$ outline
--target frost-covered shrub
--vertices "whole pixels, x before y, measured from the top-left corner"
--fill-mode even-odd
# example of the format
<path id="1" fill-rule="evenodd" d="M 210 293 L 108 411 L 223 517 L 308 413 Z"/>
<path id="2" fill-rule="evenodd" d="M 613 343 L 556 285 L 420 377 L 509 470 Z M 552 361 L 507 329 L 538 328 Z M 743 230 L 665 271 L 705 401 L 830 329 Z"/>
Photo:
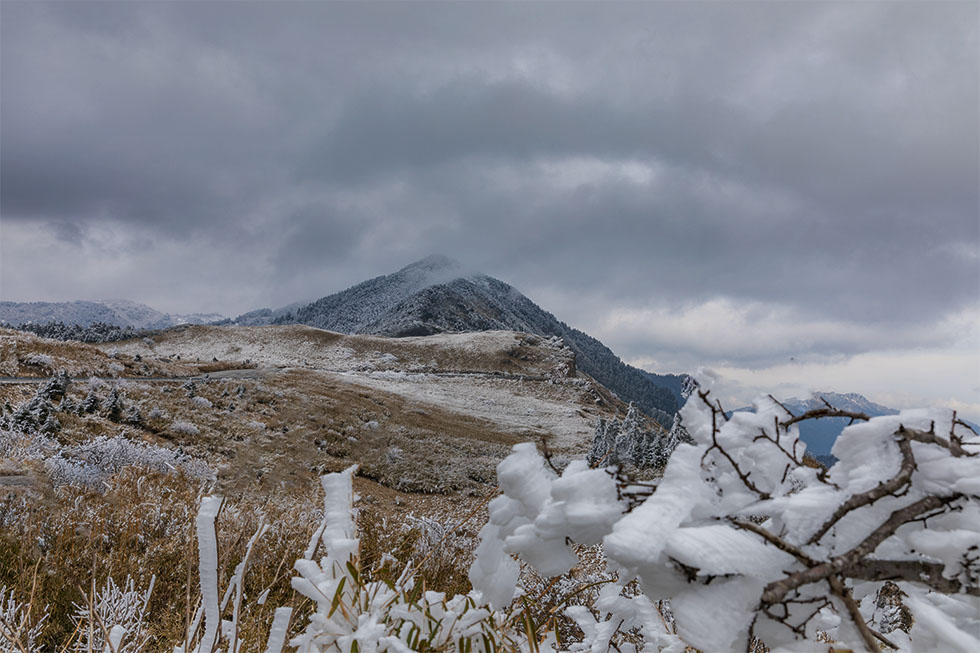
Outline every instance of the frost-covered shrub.
<path id="1" fill-rule="evenodd" d="M 200 434 L 198 427 L 192 423 L 185 421 L 179 420 L 172 423 L 169 429 L 175 433 L 196 436 Z"/>
<path id="2" fill-rule="evenodd" d="M 71 616 L 79 634 L 73 650 L 81 653 L 91 651 L 103 651 L 108 648 L 115 653 L 138 653 L 146 648 L 151 638 L 146 631 L 148 602 L 156 579 L 151 578 L 148 588 L 144 591 L 137 588 L 134 579 L 129 575 L 121 586 L 117 585 L 111 576 L 107 578 L 105 585 L 95 593 L 94 597 L 87 596 L 85 605 L 75 604 L 75 613 Z M 105 636 L 106 632 L 119 635 L 109 648 Z"/>
<path id="3" fill-rule="evenodd" d="M 208 409 L 212 408 L 213 405 L 211 401 L 204 397 L 198 396 L 194 396 L 191 400 L 192 404 L 199 408 Z"/>
<path id="4" fill-rule="evenodd" d="M 568 612 L 587 636 L 583 646 L 594 651 L 626 643 L 622 634 L 634 628 L 651 649 L 745 650 L 756 642 L 780 651 L 826 648 L 828 642 L 877 651 L 879 640 L 903 651 L 979 650 L 980 606 L 980 437 L 953 416 L 914 411 L 878 418 L 826 408 L 796 417 L 769 397 L 758 400 L 753 412 L 735 413 L 730 417 L 702 391 L 681 412 L 693 444 L 678 445 L 657 487 L 630 486 L 625 479 L 574 462 L 558 477 L 530 444 L 521 444 L 497 469 L 503 496 L 493 501 L 470 578 L 493 606 L 507 605 L 516 592 L 516 555 L 547 576 L 565 573 L 576 561 L 569 544 L 602 542 L 611 569 L 619 573 L 618 582 L 604 589 L 595 610 L 576 608 Z M 858 421 L 842 431 L 832 451 L 838 461 L 829 471 L 805 463 L 797 425 L 801 420 L 837 416 Z M 883 582 L 893 581 L 911 618 L 911 626 L 875 634 L 867 624 L 881 604 Z M 895 623 L 899 609 L 877 616 L 878 626 Z M 642 593 L 630 598 L 621 591 L 635 578 Z M 676 630 L 663 618 L 662 601 L 668 601 Z"/>
<path id="5" fill-rule="evenodd" d="M 60 445 L 55 441 L 42 434 L 34 433 L 27 433 L 20 431 L 0 430 L 0 457 L 19 461 L 36 460 L 42 460 L 55 453 L 60 449 Z"/>
<path id="6" fill-rule="evenodd" d="M 150 409 L 146 417 L 150 420 L 161 420 L 167 418 L 167 413 L 158 407 L 154 407 Z"/>
<path id="7" fill-rule="evenodd" d="M 28 356 L 23 360 L 24 364 L 31 366 L 44 367 L 52 368 L 53 362 L 52 357 L 46 354 L 35 353 Z"/>
<path id="8" fill-rule="evenodd" d="M 297 575 L 291 580 L 294 589 L 313 603 L 312 615 L 294 621 L 293 607 L 276 607 L 265 648 L 268 653 L 280 653 L 286 647 L 307 653 L 355 653 L 362 652 L 455 651 L 462 653 L 497 653 L 501 651 L 535 651 L 539 647 L 554 649 L 554 636 L 547 636 L 529 645 L 526 638 L 533 625 L 519 620 L 520 613 L 500 613 L 480 605 L 480 595 L 473 593 L 451 597 L 416 586 L 409 569 L 396 580 L 370 582 L 360 564 L 358 553 L 360 545 L 354 522 L 352 478 L 355 466 L 345 471 L 321 477 L 324 494 L 323 520 L 306 549 L 294 565 Z M 223 591 L 219 584 L 215 519 L 222 502 L 220 497 L 205 497 L 196 519 L 199 555 L 200 601 L 188 633 L 188 651 L 237 650 L 244 596 L 243 581 L 253 546 L 270 528 L 261 524 L 246 546 L 245 554 Z M 184 644 L 174 647 L 174 653 L 185 653 Z"/>
<path id="9" fill-rule="evenodd" d="M 38 608 L 16 598 L 13 591 L 4 586 L 0 586 L 0 650 L 7 651 L 18 651 L 22 653 L 39 653 L 43 650 L 38 641 L 48 616 L 48 607 Z"/>
<path id="10" fill-rule="evenodd" d="M 55 486 L 70 485 L 84 486 L 97 489 L 111 476 L 129 466 L 141 467 L 156 472 L 165 473 L 180 470 L 192 478 L 205 479 L 211 477 L 211 471 L 204 463 L 182 453 L 162 447 L 132 441 L 121 435 L 110 437 L 100 436 L 86 443 L 64 447 L 55 455 L 45 460 L 45 469 Z"/>

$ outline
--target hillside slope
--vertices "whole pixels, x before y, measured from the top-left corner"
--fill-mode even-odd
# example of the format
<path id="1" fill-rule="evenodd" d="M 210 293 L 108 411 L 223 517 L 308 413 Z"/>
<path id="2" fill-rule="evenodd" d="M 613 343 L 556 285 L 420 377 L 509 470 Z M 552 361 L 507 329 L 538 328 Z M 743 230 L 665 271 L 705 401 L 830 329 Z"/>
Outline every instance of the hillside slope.
<path id="1" fill-rule="evenodd" d="M 596 339 L 560 321 L 508 284 L 483 274 L 469 271 L 455 260 L 433 255 L 393 273 L 366 281 L 341 292 L 322 298 L 279 317 L 276 324 L 300 323 L 342 333 L 355 333 L 401 337 L 429 335 L 437 333 L 507 330 L 561 338 L 575 354 L 577 366 L 625 401 L 632 402 L 664 426 L 669 426 L 679 404 L 672 390 L 657 384 L 648 373 L 623 363 L 611 350 Z"/>

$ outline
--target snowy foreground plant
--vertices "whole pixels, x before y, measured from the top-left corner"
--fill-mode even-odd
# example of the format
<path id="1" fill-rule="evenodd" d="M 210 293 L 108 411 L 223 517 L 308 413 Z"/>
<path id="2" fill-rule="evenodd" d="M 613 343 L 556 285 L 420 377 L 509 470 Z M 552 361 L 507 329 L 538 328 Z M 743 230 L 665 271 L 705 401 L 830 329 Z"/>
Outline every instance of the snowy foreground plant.
<path id="1" fill-rule="evenodd" d="M 324 492 L 324 518 L 303 556 L 293 565 L 298 575 L 292 579 L 293 589 L 314 602 L 315 608 L 301 632 L 289 638 L 292 607 L 276 608 L 266 648 L 267 653 L 279 653 L 286 644 L 302 653 L 337 651 L 344 653 L 372 653 L 454 649 L 462 652 L 531 651 L 522 632 L 512 628 L 513 616 L 480 607 L 477 593 L 448 598 L 442 593 L 427 591 L 415 584 L 408 569 L 397 582 L 368 581 L 363 578 L 358 559 L 359 542 L 354 521 L 352 479 L 356 465 L 343 472 L 325 475 L 320 479 Z M 216 540 L 213 526 L 222 500 L 217 497 L 206 497 L 197 518 L 202 601 L 188 636 L 195 646 L 177 646 L 174 653 L 208 653 L 225 645 L 228 651 L 238 651 L 242 643 L 238 636 L 242 581 L 252 544 L 266 531 L 261 526 L 247 546 L 247 551 L 219 603 Z M 232 598 L 232 619 L 220 619 Z M 314 557 L 320 547 L 324 553 L 318 560 Z M 203 618 L 204 631 L 197 636 Z"/>
<path id="2" fill-rule="evenodd" d="M 772 398 L 758 400 L 754 411 L 728 415 L 701 391 L 682 410 L 684 426 L 694 443 L 677 446 L 658 485 L 632 483 L 618 471 L 590 468 L 585 461 L 572 461 L 559 476 L 531 443 L 520 444 L 497 468 L 502 496 L 493 500 L 470 576 L 475 591 L 452 599 L 414 584 L 409 570 L 396 582 L 368 581 L 361 572 L 353 510 L 352 469 L 323 477 L 325 518 L 296 567 L 292 587 L 316 606 L 304 623 L 295 623 L 291 606 L 276 609 L 266 645 L 267 653 L 279 653 L 287 646 L 302 652 L 376 653 L 433 650 L 536 653 L 563 649 L 576 653 L 663 651 L 808 651 L 835 648 L 980 651 L 980 547 L 980 438 L 962 422 L 917 411 L 876 418 L 826 408 L 795 416 Z M 579 564 L 573 546 L 602 544 L 615 581 L 605 582 L 594 603 L 564 608 L 585 635 L 583 641 L 560 645 L 555 631 L 536 627 L 526 598 L 518 603 L 519 558 L 545 576 L 560 576 Z M 185 644 L 174 652 L 240 651 L 239 622 L 244 576 L 252 546 L 266 529 L 260 525 L 224 592 L 219 594 L 214 524 L 222 499 L 206 497 L 197 518 L 202 599 Z M 805 462 L 796 424 L 821 417 L 847 417 L 853 421 L 838 438 L 832 453 L 840 460 L 828 471 Z M 108 639 L 124 643 L 126 633 L 114 628 Z"/>
<path id="3" fill-rule="evenodd" d="M 754 412 L 727 414 L 702 391 L 682 409 L 683 424 L 696 444 L 682 444 L 674 451 L 658 487 L 632 486 L 620 476 L 575 461 L 558 477 L 531 444 L 521 444 L 497 469 L 503 496 L 493 500 L 470 579 L 494 607 L 508 605 L 515 593 L 518 569 L 514 554 L 548 576 L 564 573 L 577 563 L 570 544 L 603 543 L 610 569 L 618 574 L 618 585 L 605 587 L 596 607 L 598 615 L 582 606 L 565 611 L 581 626 L 587 641 L 572 648 L 605 651 L 611 643 L 651 650 L 684 650 L 685 644 L 707 651 L 750 650 L 762 643 L 773 650 L 824 650 L 828 642 L 877 652 L 880 644 L 903 650 L 980 650 L 980 583 L 980 478 L 979 437 L 960 420 L 914 411 L 878 418 L 826 408 L 795 416 L 771 397 L 758 400 Z M 849 417 L 853 422 L 839 437 L 832 453 L 840 460 L 828 471 L 805 464 L 796 423 L 822 417 Z M 885 581 L 895 581 L 912 618 L 910 629 L 900 629 L 894 613 L 878 614 L 885 603 L 879 593 Z M 642 593 L 632 598 L 619 591 L 636 578 Z M 642 638 L 637 646 L 621 635 L 632 630 Z"/>

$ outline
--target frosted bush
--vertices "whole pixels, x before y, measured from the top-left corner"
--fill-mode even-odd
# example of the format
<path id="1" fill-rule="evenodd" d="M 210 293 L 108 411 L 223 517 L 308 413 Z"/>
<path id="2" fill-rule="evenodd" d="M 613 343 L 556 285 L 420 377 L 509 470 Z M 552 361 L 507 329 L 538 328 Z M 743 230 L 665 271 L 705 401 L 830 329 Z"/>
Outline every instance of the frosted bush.
<path id="1" fill-rule="evenodd" d="M 352 478 L 355 466 L 320 478 L 324 493 L 323 520 L 295 567 L 297 574 L 291 582 L 294 589 L 313 603 L 313 613 L 292 627 L 299 631 L 290 635 L 291 607 L 276 608 L 265 649 L 269 653 L 280 653 L 286 646 L 305 653 L 369 653 L 454 650 L 464 653 L 533 652 L 540 646 L 547 650 L 554 650 L 553 634 L 530 646 L 525 638 L 526 625 L 517 621 L 517 614 L 495 612 L 481 605 L 477 593 L 451 597 L 416 586 L 409 570 L 394 582 L 367 582 L 358 561 L 359 542 L 354 523 Z M 200 602 L 190 627 L 188 653 L 238 649 L 243 580 L 252 547 L 269 529 L 261 524 L 246 546 L 246 553 L 223 592 L 219 591 L 217 567 L 217 541 L 214 522 L 222 502 L 221 497 L 205 497 L 197 517 L 199 553 Z M 185 646 L 176 646 L 173 653 L 184 653 Z M 256 602 L 265 602 L 264 593 Z"/>
<path id="2" fill-rule="evenodd" d="M 87 595 L 85 605 L 76 604 L 72 619 L 80 635 L 73 649 L 79 653 L 91 651 L 104 651 L 107 647 L 105 633 L 121 633 L 110 649 L 115 653 L 138 653 L 145 650 L 151 639 L 145 629 L 147 621 L 147 607 L 156 577 L 151 578 L 148 588 L 144 591 L 137 588 L 134 579 L 129 575 L 120 587 L 110 575 L 105 584 L 93 597 Z"/>
<path id="3" fill-rule="evenodd" d="M 154 407 L 150 409 L 146 417 L 150 420 L 159 420 L 167 418 L 167 413 L 158 407 Z"/>
<path id="4" fill-rule="evenodd" d="M 196 436 L 200 434 L 198 427 L 192 423 L 179 420 L 172 423 L 170 428 L 173 432 L 181 434 Z"/>
<path id="5" fill-rule="evenodd" d="M 19 431 L 5 430 L 0 430 L 0 458 L 19 461 L 42 460 L 58 451 L 61 447 L 56 441 L 40 433 L 27 433 Z"/>
<path id="6" fill-rule="evenodd" d="M 105 476 L 99 469 L 82 461 L 63 457 L 60 453 L 44 460 L 44 469 L 52 484 L 55 488 L 67 486 L 83 487 L 93 489 L 101 489 Z"/>
<path id="7" fill-rule="evenodd" d="M 191 400 L 192 404 L 193 404 L 197 407 L 205 409 L 210 409 L 213 405 L 211 401 L 204 397 L 198 396 L 194 396 Z"/>
<path id="8" fill-rule="evenodd" d="M 299 575 L 292 580 L 293 589 L 315 602 L 316 606 L 303 631 L 288 642 L 299 651 L 315 653 L 336 649 L 343 653 L 358 651 L 393 651 L 457 649 L 489 652 L 504 648 L 521 648 L 516 642 L 521 638 L 508 630 L 505 616 L 480 606 L 479 595 L 471 594 L 447 598 L 443 593 L 418 591 L 409 575 L 405 574 L 395 583 L 365 582 L 357 570 L 358 543 L 352 512 L 353 493 L 351 483 L 354 467 L 344 472 L 325 476 L 321 480 L 325 492 L 324 521 L 317 541 L 312 542 L 304 558 L 296 561 L 295 568 Z M 324 555 L 317 561 L 313 558 L 317 544 L 322 544 Z"/>
<path id="9" fill-rule="evenodd" d="M 35 353 L 28 356 L 23 361 L 26 365 L 42 367 L 52 367 L 53 363 L 53 360 L 51 356 L 44 354 Z"/>
<path id="10" fill-rule="evenodd" d="M 558 477 L 530 444 L 522 444 L 497 468 L 503 496 L 493 501 L 470 578 L 492 606 L 506 605 L 516 593 L 517 568 L 512 553 L 550 577 L 565 572 L 576 563 L 568 544 L 602 541 L 610 568 L 620 580 L 603 590 L 594 611 L 576 607 L 568 612 L 586 634 L 585 646 L 593 651 L 624 644 L 623 633 L 636 628 L 652 650 L 744 650 L 758 640 L 777 650 L 812 650 L 831 641 L 847 646 L 878 651 L 878 640 L 902 651 L 979 650 L 980 608 L 980 478 L 979 437 L 954 417 L 915 411 L 875 418 L 826 408 L 796 417 L 769 397 L 756 401 L 755 410 L 730 416 L 700 391 L 681 412 L 693 444 L 679 443 L 656 489 L 574 462 Z M 832 452 L 839 461 L 828 471 L 805 464 L 797 425 L 803 419 L 838 416 L 857 421 L 841 433 Z M 910 629 L 874 634 L 868 624 L 885 580 L 895 581 L 914 620 Z M 626 597 L 622 589 L 635 578 L 642 594 Z M 664 617 L 663 602 L 668 600 L 676 632 Z"/>
<path id="11" fill-rule="evenodd" d="M 48 616 L 48 607 L 31 609 L 29 604 L 19 600 L 15 597 L 13 591 L 4 586 L 0 586 L 0 651 L 19 651 L 23 653 L 39 653 L 43 650 L 37 641 L 42 631 Z"/>
<path id="12" fill-rule="evenodd" d="M 162 473 L 182 471 L 190 477 L 203 480 L 212 477 L 211 470 L 202 462 L 186 455 L 163 447 L 132 441 L 121 435 L 112 437 L 100 436 L 89 442 L 62 448 L 58 453 L 45 461 L 45 469 L 55 486 L 74 485 L 97 489 L 110 477 L 128 466 L 135 466 Z"/>

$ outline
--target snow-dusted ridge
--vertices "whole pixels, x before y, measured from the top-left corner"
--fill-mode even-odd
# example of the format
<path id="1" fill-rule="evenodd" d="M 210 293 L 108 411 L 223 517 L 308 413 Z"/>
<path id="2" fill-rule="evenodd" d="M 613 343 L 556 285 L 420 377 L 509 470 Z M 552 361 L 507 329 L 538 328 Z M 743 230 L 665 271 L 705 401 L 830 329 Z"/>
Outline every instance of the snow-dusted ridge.
<path id="1" fill-rule="evenodd" d="M 635 403 L 641 410 L 668 429 L 680 404 L 676 393 L 667 387 L 671 382 L 628 365 L 598 340 L 560 321 L 509 284 L 471 269 L 447 256 L 430 256 L 393 273 L 368 280 L 290 311 L 257 311 L 243 315 L 231 322 L 246 325 L 263 323 L 303 324 L 341 333 L 407 337 L 442 333 L 505 330 L 561 338 L 576 355 L 576 365 L 626 401 Z"/>
<path id="2" fill-rule="evenodd" d="M 498 430 L 533 439 L 549 435 L 551 445 L 558 451 L 585 451 L 599 415 L 618 410 L 608 392 L 586 376 L 575 372 L 574 355 L 560 340 L 509 331 L 492 331 L 399 338 L 345 335 L 300 325 L 253 327 L 213 327 L 197 326 L 172 330 L 154 337 L 104 345 L 130 356 L 180 358 L 184 361 L 237 360 L 271 370 L 298 368 L 313 371 L 331 380 L 397 395 L 421 407 L 428 406 L 493 423 Z"/>

